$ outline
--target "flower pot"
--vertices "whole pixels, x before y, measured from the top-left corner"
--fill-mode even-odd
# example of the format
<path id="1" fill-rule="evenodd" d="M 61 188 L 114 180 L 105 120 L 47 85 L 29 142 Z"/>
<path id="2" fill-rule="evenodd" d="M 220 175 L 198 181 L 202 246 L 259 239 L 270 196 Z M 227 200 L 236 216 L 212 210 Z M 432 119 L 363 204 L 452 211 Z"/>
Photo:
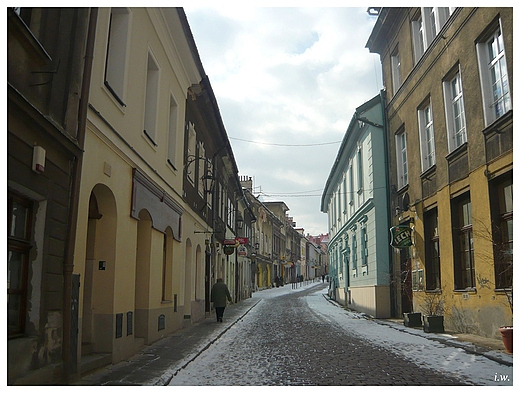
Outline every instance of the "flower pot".
<path id="1" fill-rule="evenodd" d="M 444 333 L 444 316 L 434 315 L 423 316 L 423 320 L 424 324 L 423 327 L 424 332 L 443 333 Z"/>
<path id="2" fill-rule="evenodd" d="M 505 349 L 507 353 L 513 353 L 513 327 L 511 326 L 503 326 L 499 328 L 500 334 L 501 332 L 502 339 Z"/>
<path id="3" fill-rule="evenodd" d="M 408 313 L 404 313 L 403 316 L 404 322 L 404 326 L 411 327 L 418 327 L 422 326 L 421 313 L 419 312 L 412 312 Z"/>

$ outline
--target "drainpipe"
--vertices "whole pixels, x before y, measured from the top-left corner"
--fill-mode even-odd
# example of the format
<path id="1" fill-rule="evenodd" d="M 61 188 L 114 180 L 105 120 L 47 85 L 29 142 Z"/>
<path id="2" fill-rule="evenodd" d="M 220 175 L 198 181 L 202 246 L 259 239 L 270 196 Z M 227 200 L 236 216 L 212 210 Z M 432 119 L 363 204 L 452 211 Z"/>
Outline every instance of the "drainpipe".
<path id="1" fill-rule="evenodd" d="M 63 363 L 64 383 L 69 384 L 71 380 L 70 369 L 71 362 L 77 362 L 77 359 L 70 359 L 71 345 L 71 334 L 77 334 L 77 332 L 71 332 L 71 306 L 72 284 L 72 276 L 74 265 L 74 255 L 75 241 L 77 230 L 77 220 L 80 191 L 81 172 L 82 166 L 86 125 L 87 112 L 93 57 L 94 41 L 98 10 L 97 8 L 91 8 L 90 13 L 85 52 L 83 75 L 81 89 L 80 105 L 78 112 L 78 123 L 77 140 L 78 146 L 81 152 L 74 160 L 72 164 L 72 171 L 73 177 L 71 181 L 71 199 L 69 208 L 69 232 L 67 238 L 67 249 L 63 268 L 64 282 L 63 336 L 62 355 Z"/>
<path id="2" fill-rule="evenodd" d="M 384 157 L 385 163 L 385 173 L 387 196 L 387 218 L 388 222 L 387 226 L 388 230 L 392 224 L 392 211 L 391 206 L 392 204 L 390 184 L 390 177 L 389 150 L 390 142 L 389 140 L 390 136 L 388 130 L 387 112 L 386 107 L 386 90 L 382 89 L 380 92 L 382 111 L 384 139 L 384 149 L 385 153 Z M 395 296 L 394 269 L 394 259 L 393 257 L 394 253 L 389 241 L 388 247 L 389 251 L 389 264 L 390 286 L 390 300 L 391 298 L 390 311 L 391 315 L 394 316 L 396 312 L 395 301 L 392 301 L 392 292 Z"/>

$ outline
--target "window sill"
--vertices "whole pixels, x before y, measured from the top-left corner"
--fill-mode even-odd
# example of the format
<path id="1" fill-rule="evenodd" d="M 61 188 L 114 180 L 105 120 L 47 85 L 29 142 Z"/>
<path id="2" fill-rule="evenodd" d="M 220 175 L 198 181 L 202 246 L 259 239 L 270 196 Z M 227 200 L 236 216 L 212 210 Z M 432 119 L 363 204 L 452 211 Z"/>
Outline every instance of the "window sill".
<path id="1" fill-rule="evenodd" d="M 496 293 L 502 294 L 506 294 L 508 292 L 512 292 L 513 289 L 511 287 L 509 288 L 495 288 L 494 291 Z"/>
<path id="2" fill-rule="evenodd" d="M 408 191 L 409 187 L 409 184 L 406 184 L 397 189 L 397 192 L 396 192 L 398 195 L 403 193 L 407 191 Z"/>
<path id="3" fill-rule="evenodd" d="M 454 292 L 457 293 L 477 293 L 477 292 L 476 288 L 467 288 L 465 289 L 455 289 Z"/>
<path id="4" fill-rule="evenodd" d="M 172 169 L 176 172 L 177 172 L 177 168 L 174 165 L 170 159 L 167 159 L 167 162 Z"/>
<path id="5" fill-rule="evenodd" d="M 421 179 L 428 179 L 428 178 L 436 173 L 436 164 L 434 164 L 423 172 L 422 171 L 421 176 L 420 174 Z"/>
<path id="6" fill-rule="evenodd" d="M 144 135 L 146 136 L 150 143 L 152 143 L 154 147 L 157 147 L 158 146 L 153 139 L 149 133 L 145 130 L 143 130 Z"/>
<path id="7" fill-rule="evenodd" d="M 485 135 L 488 135 L 494 132 L 499 134 L 505 132 L 505 129 L 510 126 L 511 121 L 512 123 L 513 114 L 513 110 L 509 110 L 509 111 L 505 113 L 505 114 L 498 118 L 490 124 L 486 126 L 486 128 L 481 132 Z"/>
<path id="8" fill-rule="evenodd" d="M 465 142 L 447 155 L 446 158 L 446 159 L 448 162 L 453 161 L 461 156 L 462 156 L 467 153 L 468 142 Z"/>

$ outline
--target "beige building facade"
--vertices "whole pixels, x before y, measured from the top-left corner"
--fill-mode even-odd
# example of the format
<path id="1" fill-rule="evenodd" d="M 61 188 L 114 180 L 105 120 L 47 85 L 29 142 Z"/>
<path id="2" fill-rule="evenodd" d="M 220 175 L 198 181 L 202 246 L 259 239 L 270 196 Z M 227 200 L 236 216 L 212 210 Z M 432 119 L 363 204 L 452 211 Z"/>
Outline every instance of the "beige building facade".
<path id="1" fill-rule="evenodd" d="M 185 15 L 174 8 L 100 8 L 97 24 L 81 186 L 74 265 L 74 274 L 79 275 L 80 284 L 79 317 L 79 344 L 78 361 L 92 353 L 105 353 L 109 362 L 115 363 L 129 357 L 142 347 L 182 327 L 185 321 L 200 319 L 204 316 L 204 265 L 205 237 L 194 233 L 205 225 L 185 204 L 182 197 L 185 104 L 189 87 L 200 82 L 201 76 L 185 34 Z"/>

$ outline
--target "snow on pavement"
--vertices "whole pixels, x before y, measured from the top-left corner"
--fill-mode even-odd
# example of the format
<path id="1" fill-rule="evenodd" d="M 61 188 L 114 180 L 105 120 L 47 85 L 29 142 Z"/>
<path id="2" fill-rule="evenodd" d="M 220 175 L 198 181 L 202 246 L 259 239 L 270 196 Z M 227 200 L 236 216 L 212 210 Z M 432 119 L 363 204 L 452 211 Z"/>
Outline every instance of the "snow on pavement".
<path id="1" fill-rule="evenodd" d="M 414 334 L 407 333 L 387 325 L 381 324 L 366 318 L 362 314 L 350 311 L 336 304 L 326 300 L 327 288 L 306 297 L 309 307 L 326 319 L 336 323 L 350 334 L 365 338 L 375 345 L 380 346 L 423 367 L 452 374 L 474 385 L 512 386 L 513 376 L 513 368 L 496 362 L 480 355 L 468 353 L 464 349 L 454 347 Z"/>

